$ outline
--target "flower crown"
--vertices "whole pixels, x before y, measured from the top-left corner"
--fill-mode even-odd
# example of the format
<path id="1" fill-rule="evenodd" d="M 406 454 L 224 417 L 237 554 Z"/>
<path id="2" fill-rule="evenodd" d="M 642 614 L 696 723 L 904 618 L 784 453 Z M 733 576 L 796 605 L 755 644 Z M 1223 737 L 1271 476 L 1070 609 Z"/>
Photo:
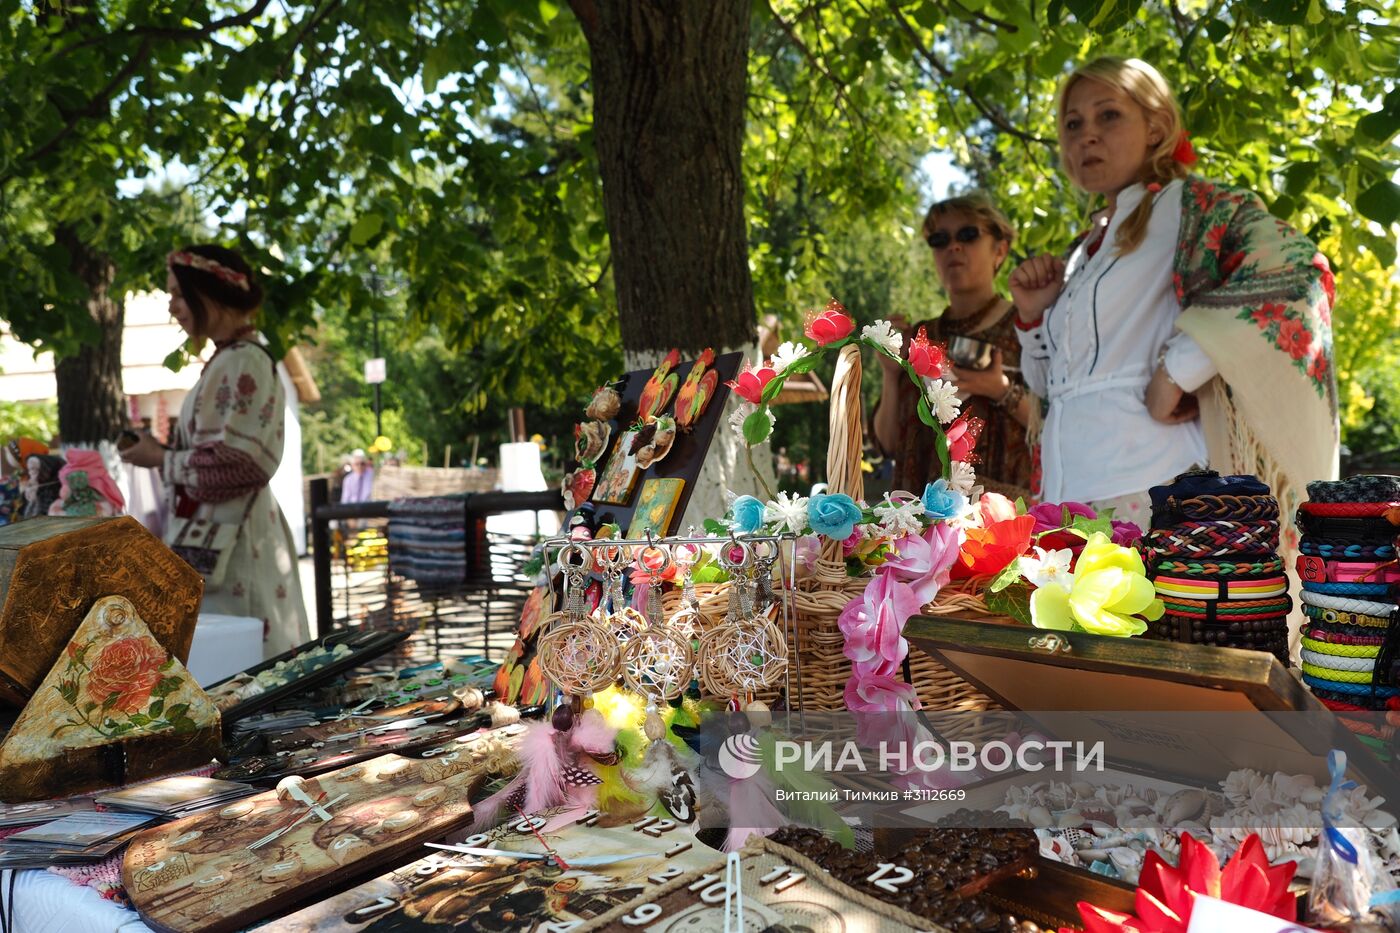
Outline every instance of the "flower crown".
<path id="1" fill-rule="evenodd" d="M 168 254 L 167 265 L 170 269 L 177 265 L 194 268 L 211 274 L 243 291 L 250 291 L 251 287 L 248 276 L 233 270 L 213 259 L 187 251 L 178 251 Z"/>

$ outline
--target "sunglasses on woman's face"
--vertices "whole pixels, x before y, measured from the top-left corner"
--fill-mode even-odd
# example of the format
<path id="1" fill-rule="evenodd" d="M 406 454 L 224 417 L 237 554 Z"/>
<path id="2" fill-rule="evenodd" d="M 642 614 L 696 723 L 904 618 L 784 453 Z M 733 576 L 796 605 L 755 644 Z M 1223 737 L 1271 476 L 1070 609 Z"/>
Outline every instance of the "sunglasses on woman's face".
<path id="1" fill-rule="evenodd" d="M 973 225 L 967 225 L 958 229 L 952 234 L 945 230 L 940 229 L 932 232 L 927 236 L 927 242 L 934 250 L 941 250 L 947 248 L 953 240 L 963 244 L 971 243 L 977 240 L 983 232 L 979 226 Z"/>

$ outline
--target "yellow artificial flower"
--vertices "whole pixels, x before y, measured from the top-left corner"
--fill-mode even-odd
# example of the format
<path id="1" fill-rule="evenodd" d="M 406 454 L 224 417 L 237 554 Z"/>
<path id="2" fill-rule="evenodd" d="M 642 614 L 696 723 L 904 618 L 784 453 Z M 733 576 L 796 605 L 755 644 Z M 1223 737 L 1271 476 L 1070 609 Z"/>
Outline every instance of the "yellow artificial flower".
<path id="1" fill-rule="evenodd" d="M 1078 560 L 1068 585 L 1052 584 L 1038 588 L 1031 596 L 1031 612 L 1033 624 L 1041 628 L 1065 630 L 1080 629 L 1099 635 L 1128 636 L 1137 635 L 1146 630 L 1146 623 L 1138 615 L 1154 621 L 1163 615 L 1164 607 L 1147 576 L 1140 555 L 1134 550 L 1113 544 L 1106 535 L 1096 532 L 1089 539 Z"/>

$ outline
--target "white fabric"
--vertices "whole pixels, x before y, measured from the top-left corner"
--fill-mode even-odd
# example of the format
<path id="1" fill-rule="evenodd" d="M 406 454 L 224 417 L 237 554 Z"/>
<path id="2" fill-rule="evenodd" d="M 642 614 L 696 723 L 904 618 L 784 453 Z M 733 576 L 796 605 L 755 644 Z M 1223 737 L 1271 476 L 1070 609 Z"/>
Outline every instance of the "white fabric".
<path id="1" fill-rule="evenodd" d="M 1161 349 L 1169 346 L 1168 372 L 1190 381 L 1213 365 L 1191 338 L 1173 331 L 1180 309 L 1172 284 L 1172 265 L 1181 223 L 1179 180 L 1153 194 L 1156 206 L 1141 246 L 1120 257 L 1113 244 L 1120 224 L 1147 192 L 1137 184 L 1118 194 L 1117 207 L 1104 232 L 1102 248 L 1089 257 L 1086 238 L 1069 256 L 1064 288 L 1037 328 L 1021 331 L 1023 377 L 1031 391 L 1050 401 L 1042 435 L 1043 501 L 1088 501 L 1137 494 L 1207 460 L 1207 450 L 1199 420 L 1172 426 L 1153 420 L 1145 405 L 1145 392 Z"/>
<path id="2" fill-rule="evenodd" d="M 295 553 L 301 555 L 307 552 L 303 470 L 302 465 L 302 431 L 299 420 L 299 401 L 296 389 L 283 362 L 276 366 L 285 397 L 284 440 L 282 460 L 269 484 L 291 531 Z"/>
<path id="3" fill-rule="evenodd" d="M 530 442 L 515 442 L 499 445 L 499 490 L 510 492 L 543 490 L 548 487 L 542 472 L 540 450 L 537 444 Z M 487 516 L 486 525 L 488 533 L 523 538 L 556 535 L 559 530 L 559 515 L 551 510 L 505 512 Z M 512 559 L 495 555 L 492 561 L 492 577 L 504 583 L 514 579 L 516 568 Z"/>
<path id="4" fill-rule="evenodd" d="M 200 613 L 194 633 L 186 667 L 201 686 L 207 686 L 259 663 L 263 660 L 263 622 L 258 618 L 210 613 Z"/>
<path id="5" fill-rule="evenodd" d="M 16 874 L 13 904 L 9 899 L 10 871 L 0 872 L 0 890 L 6 897 L 5 910 L 12 911 L 13 929 L 18 933 L 150 933 L 150 929 L 135 912 L 104 899 L 92 888 L 82 886 L 59 875 L 41 870 L 24 870 Z"/>

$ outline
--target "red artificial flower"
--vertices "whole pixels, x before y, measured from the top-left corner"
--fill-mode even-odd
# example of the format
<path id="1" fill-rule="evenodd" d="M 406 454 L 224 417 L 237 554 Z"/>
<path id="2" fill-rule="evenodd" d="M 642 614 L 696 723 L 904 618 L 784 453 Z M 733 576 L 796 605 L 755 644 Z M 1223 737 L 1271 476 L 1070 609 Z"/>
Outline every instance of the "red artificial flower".
<path id="1" fill-rule="evenodd" d="M 1297 865 L 1289 860 L 1271 867 L 1258 835 L 1251 834 L 1222 871 L 1215 853 L 1186 833 L 1182 834 L 1179 867 L 1172 867 L 1151 850 L 1145 857 L 1135 901 L 1136 916 L 1116 913 L 1080 901 L 1078 905 L 1085 933 L 1187 933 L 1196 895 L 1205 895 L 1292 922 L 1296 916 L 1296 896 L 1288 890 Z"/>
<path id="2" fill-rule="evenodd" d="M 1187 132 L 1183 129 L 1179 135 L 1177 143 L 1171 157 L 1177 162 L 1187 166 L 1194 165 L 1197 161 L 1197 157 Z"/>
<path id="3" fill-rule="evenodd" d="M 1327 312 L 1330 320 L 1330 310 L 1335 301 L 1335 280 L 1328 260 L 1324 254 L 1319 252 L 1314 255 L 1311 264 L 1321 272 L 1321 283 L 1328 300 L 1328 308 Z"/>
<path id="4" fill-rule="evenodd" d="M 832 298 L 820 314 L 810 318 L 807 322 L 804 331 L 805 335 L 821 346 L 826 346 L 847 337 L 854 329 L 855 324 L 842 304 Z"/>
<path id="5" fill-rule="evenodd" d="M 1282 304 L 1266 302 L 1251 314 L 1255 323 L 1262 329 L 1266 328 L 1270 323 L 1283 321 L 1286 309 Z"/>
<path id="6" fill-rule="evenodd" d="M 983 419 L 973 417 L 967 413 L 962 413 L 948 428 L 946 434 L 950 460 L 955 461 L 972 463 L 973 450 L 985 423 Z"/>
<path id="7" fill-rule="evenodd" d="M 909 361 L 916 374 L 921 377 L 937 379 L 942 377 L 947 360 L 946 354 L 942 346 L 931 342 L 928 337 L 926 327 L 921 325 L 911 343 L 909 351 Z"/>
<path id="8" fill-rule="evenodd" d="M 759 368 L 754 369 L 746 365 L 745 369 L 739 373 L 735 380 L 726 383 L 734 392 L 747 401 L 755 405 L 760 404 L 763 390 L 776 374 L 770 362 L 764 362 Z"/>
<path id="9" fill-rule="evenodd" d="M 953 576 L 963 578 L 977 576 L 992 576 L 998 574 L 1014 560 L 1025 554 L 1030 548 L 1036 518 L 1030 515 L 1023 515 L 1012 518 L 991 522 L 980 528 L 967 528 L 966 539 L 953 570 Z"/>
<path id="10" fill-rule="evenodd" d="M 1280 348 L 1288 352 L 1294 360 L 1300 360 L 1308 356 L 1312 348 L 1311 342 L 1312 338 L 1305 325 L 1301 320 L 1286 320 L 1281 323 L 1277 343 Z"/>
<path id="11" fill-rule="evenodd" d="M 1222 223 L 1216 225 L 1209 230 L 1206 235 L 1206 248 L 1210 251 L 1218 255 L 1221 251 L 1224 239 L 1228 231 L 1228 226 Z"/>

